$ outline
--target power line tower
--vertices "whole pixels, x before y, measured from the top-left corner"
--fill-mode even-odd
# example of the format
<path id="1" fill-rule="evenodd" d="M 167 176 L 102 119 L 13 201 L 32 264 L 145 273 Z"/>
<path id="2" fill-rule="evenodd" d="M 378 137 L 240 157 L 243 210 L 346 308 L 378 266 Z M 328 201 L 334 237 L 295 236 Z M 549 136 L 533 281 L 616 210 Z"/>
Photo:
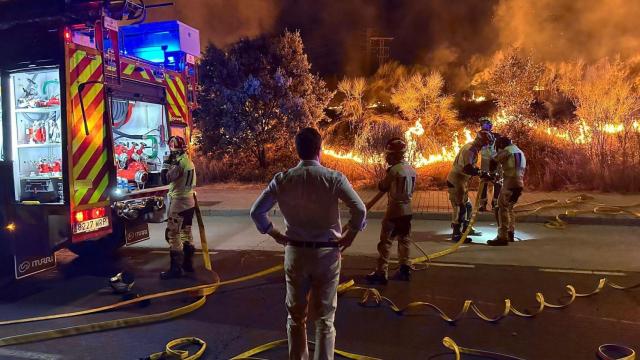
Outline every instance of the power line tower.
<path id="1" fill-rule="evenodd" d="M 374 57 L 377 61 L 377 67 L 379 67 L 388 61 L 390 54 L 390 42 L 395 38 L 391 37 L 369 37 L 369 45 L 370 51 L 369 56 Z"/>
<path id="2" fill-rule="evenodd" d="M 390 57 L 390 49 L 391 41 L 395 38 L 391 37 L 385 37 L 373 28 L 366 28 L 364 32 L 364 45 L 365 72 L 370 73 L 374 72 L 379 67 L 388 61 Z"/>

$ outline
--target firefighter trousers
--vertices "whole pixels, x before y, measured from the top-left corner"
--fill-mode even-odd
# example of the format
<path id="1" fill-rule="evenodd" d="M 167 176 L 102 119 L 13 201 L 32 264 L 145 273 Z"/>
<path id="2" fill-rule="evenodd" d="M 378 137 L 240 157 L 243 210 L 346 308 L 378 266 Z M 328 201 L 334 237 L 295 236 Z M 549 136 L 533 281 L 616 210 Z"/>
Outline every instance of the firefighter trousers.
<path id="1" fill-rule="evenodd" d="M 498 200 L 498 239 L 503 240 L 508 240 L 508 233 L 515 231 L 515 215 L 513 209 L 519 198 L 522 192 L 522 188 L 513 188 L 509 189 L 502 187 Z"/>
<path id="2" fill-rule="evenodd" d="M 341 264 L 341 256 L 339 248 L 320 248 L 316 249 L 296 247 L 289 245 L 285 247 L 284 267 L 286 283 L 286 305 L 288 313 L 287 328 L 289 351 L 289 360 L 309 360 L 309 353 L 307 343 L 306 321 L 309 314 L 315 323 L 315 343 L 314 360 L 330 360 L 334 359 L 335 336 L 334 319 L 337 306 L 337 289 Z"/>
<path id="3" fill-rule="evenodd" d="M 457 181 L 455 184 L 449 181 L 447 183 L 449 198 L 452 208 L 452 224 L 461 224 L 464 222 L 469 221 L 472 211 L 472 205 L 468 197 L 468 180 L 463 181 Z"/>
<path id="4" fill-rule="evenodd" d="M 499 195 L 502 186 L 501 182 L 494 181 L 496 182 L 487 182 L 483 188 L 481 194 L 479 206 L 482 207 L 486 207 L 488 204 L 488 189 L 491 184 L 493 188 L 492 200 L 491 204 L 493 208 L 497 208 Z"/>
<path id="5" fill-rule="evenodd" d="M 167 222 L 167 226 L 165 234 L 166 240 L 169 243 L 171 251 L 182 251 L 184 242 L 193 245 L 192 225 L 195 208 L 191 208 L 180 212 L 172 212 L 170 211 Z"/>
<path id="6" fill-rule="evenodd" d="M 379 254 L 376 271 L 387 274 L 389 265 L 390 256 L 390 252 L 394 238 L 397 238 L 398 242 L 398 259 L 400 265 L 410 265 L 410 237 L 412 214 L 389 219 L 385 218 L 382 221 L 382 226 L 380 234 L 380 239 L 377 247 Z"/>

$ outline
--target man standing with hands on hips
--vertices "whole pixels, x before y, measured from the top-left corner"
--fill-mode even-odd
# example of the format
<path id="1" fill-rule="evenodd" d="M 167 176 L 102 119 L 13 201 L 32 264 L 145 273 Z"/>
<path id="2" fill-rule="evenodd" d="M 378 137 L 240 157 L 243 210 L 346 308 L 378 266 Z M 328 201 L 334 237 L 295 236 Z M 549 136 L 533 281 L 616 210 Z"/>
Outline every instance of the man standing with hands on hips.
<path id="1" fill-rule="evenodd" d="M 296 167 L 277 174 L 252 206 L 251 216 L 261 234 L 268 234 L 285 247 L 284 267 L 286 282 L 286 304 L 288 312 L 287 327 L 290 360 L 309 360 L 306 326 L 309 302 L 314 306 L 315 324 L 315 347 L 314 360 L 330 360 L 334 358 L 335 335 L 334 320 L 337 303 L 337 289 L 341 264 L 341 251 L 350 246 L 358 231 L 365 229 L 366 207 L 344 175 L 339 172 L 324 167 L 320 164 L 321 136 L 315 128 L 303 128 L 295 137 L 296 150 L 301 161 Z M 286 229 L 284 234 L 274 227 L 267 214 L 277 203 L 284 217 Z M 341 199 L 351 211 L 346 233 L 342 235 L 338 203 Z M 309 293 L 314 298 L 309 300 Z"/>

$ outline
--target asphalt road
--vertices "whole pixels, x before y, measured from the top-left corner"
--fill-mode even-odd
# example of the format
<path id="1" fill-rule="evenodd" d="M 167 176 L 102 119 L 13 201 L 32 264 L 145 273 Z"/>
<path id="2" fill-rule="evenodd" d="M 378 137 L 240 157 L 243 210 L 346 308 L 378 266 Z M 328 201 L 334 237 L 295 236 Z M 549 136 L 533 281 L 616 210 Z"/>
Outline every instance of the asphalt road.
<path id="1" fill-rule="evenodd" d="M 458 251 L 446 257 L 445 261 L 479 264 L 530 266 L 566 269 L 582 269 L 612 271 L 640 271 L 640 226 L 569 225 L 565 230 L 546 229 L 541 223 L 527 223 L 517 224 L 516 236 L 520 241 L 507 247 L 496 248 L 485 246 L 487 240 L 493 239 L 496 235 L 496 223 L 480 222 L 475 227 L 483 232 L 483 236 L 474 237 L 474 245 L 466 245 Z M 282 251 L 282 247 L 267 236 L 259 234 L 248 216 L 214 216 L 204 218 L 209 249 L 226 250 Z M 450 224 L 446 221 L 426 220 L 413 220 L 412 240 L 429 254 L 449 247 Z M 346 254 L 351 255 L 377 256 L 376 247 L 380 230 L 380 219 L 370 219 L 366 228 L 358 237 Z M 152 239 L 135 245 L 137 247 L 165 248 L 167 245 L 164 239 L 165 224 L 156 224 L 151 227 Z M 283 218 L 277 216 L 272 219 L 277 228 L 284 229 Z M 197 226 L 193 226 L 196 242 L 200 242 Z M 415 256 L 421 255 L 415 247 L 412 251 Z"/>
<path id="2" fill-rule="evenodd" d="M 451 353 L 441 345 L 442 338 L 447 335 L 463 346 L 510 354 L 526 359 L 594 359 L 597 345 L 611 342 L 627 344 L 640 351 L 640 290 L 621 291 L 608 288 L 593 297 L 579 298 L 568 308 L 561 310 L 548 309 L 532 319 L 510 316 L 495 324 L 482 321 L 470 314 L 455 325 L 447 324 L 433 311 L 426 308 L 400 317 L 384 307 L 365 307 L 358 304 L 359 298 L 354 292 L 340 297 L 336 320 L 338 349 L 385 359 L 453 359 Z M 203 308 L 171 321 L 125 329 L 0 348 L 0 359 L 137 359 L 163 349 L 166 342 L 177 337 L 197 336 L 209 343 L 204 359 L 227 359 L 257 345 L 285 337 L 284 279 L 280 272 L 258 279 L 222 288 L 210 297 Z M 482 311 L 491 316 L 501 313 L 507 297 L 519 310 L 536 308 L 535 292 L 542 292 L 548 302 L 559 303 L 568 283 L 574 285 L 579 292 L 590 292 L 604 275 L 572 270 L 541 267 L 487 264 L 479 262 L 448 262 L 450 258 L 443 258 L 426 270 L 416 272 L 412 283 L 393 281 L 380 291 L 401 307 L 412 301 L 426 301 L 436 305 L 452 317 L 461 309 L 465 299 L 472 299 Z M 144 294 L 206 282 L 211 276 L 200 269 L 196 277 L 161 282 L 156 275 L 166 266 L 167 256 L 163 250 L 139 247 L 121 249 L 115 258 L 85 259 L 63 252 L 58 257 L 60 264 L 56 270 L 42 273 L 0 289 L 0 320 L 72 311 L 113 303 L 121 298 L 110 293 L 106 278 L 122 269 L 133 270 L 137 277 L 135 291 Z M 0 337 L 163 311 L 186 304 L 194 298 L 180 296 L 154 301 L 146 307 L 134 306 L 116 311 L 74 318 L 0 327 Z M 235 251 L 217 249 L 213 257 L 215 270 L 223 280 L 255 272 L 282 262 L 282 251 L 245 250 Z M 369 271 L 374 261 L 370 256 L 352 255 L 350 251 L 343 261 L 342 280 L 354 279 L 361 285 L 363 275 Z M 606 276 L 621 284 L 640 283 L 640 273 L 616 268 Z M 286 349 L 277 349 L 259 356 L 268 359 L 286 359 Z M 495 254 L 504 250 L 475 245 L 462 250 L 470 252 L 490 249 Z M 466 355 L 463 359 L 481 359 Z M 528 243 L 524 241 L 508 249 Z"/>

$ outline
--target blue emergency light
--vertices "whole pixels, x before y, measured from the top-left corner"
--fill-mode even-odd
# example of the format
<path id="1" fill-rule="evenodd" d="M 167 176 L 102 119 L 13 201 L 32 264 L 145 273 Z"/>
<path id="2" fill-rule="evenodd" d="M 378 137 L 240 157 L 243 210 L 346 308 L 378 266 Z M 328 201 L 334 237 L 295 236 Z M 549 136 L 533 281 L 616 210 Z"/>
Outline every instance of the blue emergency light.
<path id="1" fill-rule="evenodd" d="M 196 57 L 200 57 L 200 46 L 199 31 L 189 26 L 178 21 L 165 21 L 163 22 L 155 22 L 123 26 L 120 27 L 120 41 L 121 45 L 120 50 L 125 54 L 137 57 L 158 64 L 163 64 L 167 67 L 183 71 L 186 54 L 192 55 Z"/>

